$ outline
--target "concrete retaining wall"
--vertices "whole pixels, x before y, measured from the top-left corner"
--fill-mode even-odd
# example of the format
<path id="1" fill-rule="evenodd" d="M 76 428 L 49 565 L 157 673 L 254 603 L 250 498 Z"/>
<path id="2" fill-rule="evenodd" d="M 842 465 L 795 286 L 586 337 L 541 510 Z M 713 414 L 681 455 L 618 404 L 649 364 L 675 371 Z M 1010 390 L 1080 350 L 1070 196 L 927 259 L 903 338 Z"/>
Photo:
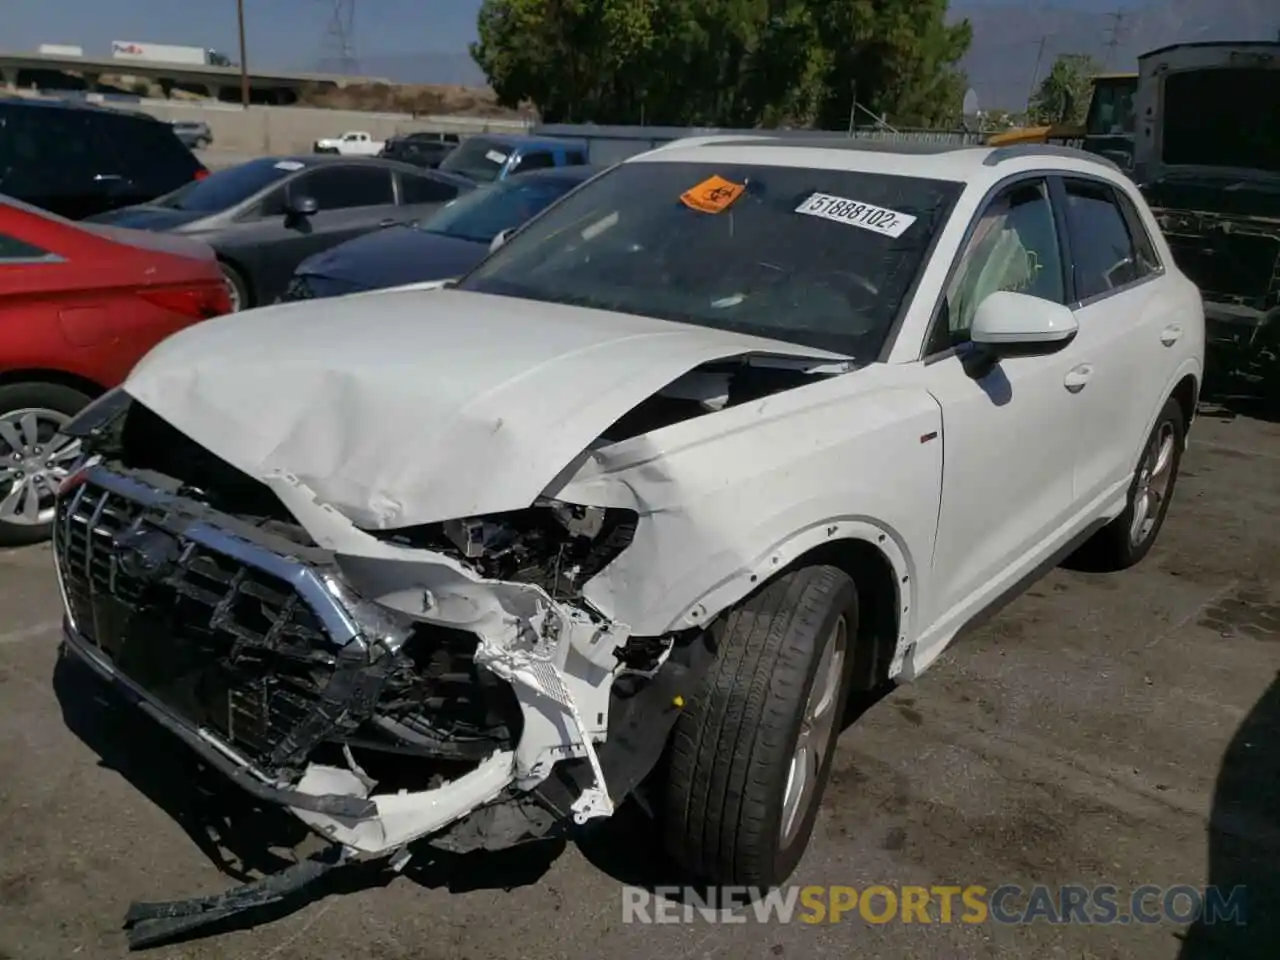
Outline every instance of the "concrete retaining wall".
<path id="1" fill-rule="evenodd" d="M 258 155 L 275 155 L 310 152 L 313 142 L 319 138 L 335 137 L 348 130 L 365 130 L 377 139 L 412 131 L 454 132 L 465 135 L 487 132 L 521 132 L 529 126 L 520 121 L 448 116 L 414 116 L 407 114 L 375 113 L 317 108 L 252 106 L 246 109 L 238 105 L 184 103 L 160 100 L 142 100 L 127 106 L 166 121 L 186 120 L 207 122 L 213 134 L 215 150 Z"/>

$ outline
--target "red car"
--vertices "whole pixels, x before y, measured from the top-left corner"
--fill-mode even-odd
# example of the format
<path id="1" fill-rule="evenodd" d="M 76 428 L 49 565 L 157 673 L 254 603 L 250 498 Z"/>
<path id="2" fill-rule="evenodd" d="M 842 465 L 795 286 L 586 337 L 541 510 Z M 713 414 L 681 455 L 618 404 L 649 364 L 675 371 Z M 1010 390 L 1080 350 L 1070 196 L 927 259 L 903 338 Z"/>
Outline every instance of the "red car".
<path id="1" fill-rule="evenodd" d="M 230 311 L 229 295 L 212 249 L 198 240 L 117 228 L 76 223 L 0 195 L 0 547 L 37 542 L 49 536 L 55 489 L 79 450 L 58 432 L 89 401 L 122 381 L 141 357 L 166 336 L 197 322 Z"/>

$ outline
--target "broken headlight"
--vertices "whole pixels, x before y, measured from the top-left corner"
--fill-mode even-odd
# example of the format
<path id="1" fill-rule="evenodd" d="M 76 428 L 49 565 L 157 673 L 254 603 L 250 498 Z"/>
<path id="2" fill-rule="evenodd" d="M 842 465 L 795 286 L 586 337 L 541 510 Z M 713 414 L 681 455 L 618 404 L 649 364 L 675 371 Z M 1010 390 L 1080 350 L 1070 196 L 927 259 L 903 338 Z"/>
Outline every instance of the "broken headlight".
<path id="1" fill-rule="evenodd" d="M 602 570 L 632 542 L 638 518 L 634 510 L 588 506 L 545 500 L 527 509 L 499 514 L 453 520 L 391 534 L 395 540 L 452 554 L 489 579 L 523 582 L 539 585 L 556 599 L 577 596 L 583 585 Z"/>

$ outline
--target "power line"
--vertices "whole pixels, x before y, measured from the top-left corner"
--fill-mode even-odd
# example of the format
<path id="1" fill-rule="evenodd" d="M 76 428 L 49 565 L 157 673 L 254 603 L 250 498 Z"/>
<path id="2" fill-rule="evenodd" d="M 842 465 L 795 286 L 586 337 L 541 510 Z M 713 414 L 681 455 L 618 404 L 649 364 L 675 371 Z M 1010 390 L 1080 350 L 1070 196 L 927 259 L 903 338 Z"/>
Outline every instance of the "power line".
<path id="1" fill-rule="evenodd" d="M 355 0 L 328 0 L 331 4 L 331 13 L 322 46 L 321 60 L 323 69 L 349 75 L 359 73 L 359 63 L 356 51 L 355 28 Z"/>
<path id="2" fill-rule="evenodd" d="M 1026 108 L 1029 112 L 1031 103 L 1035 96 L 1041 67 L 1046 44 L 1048 39 L 1047 35 L 1042 35 L 1038 42 L 1037 54 L 1027 99 Z"/>
<path id="3" fill-rule="evenodd" d="M 1106 53 L 1103 64 L 1104 70 L 1111 65 L 1116 49 L 1120 42 L 1120 33 L 1122 24 L 1127 15 L 1122 9 L 1106 14 L 1112 22 L 1110 36 L 1106 43 Z"/>

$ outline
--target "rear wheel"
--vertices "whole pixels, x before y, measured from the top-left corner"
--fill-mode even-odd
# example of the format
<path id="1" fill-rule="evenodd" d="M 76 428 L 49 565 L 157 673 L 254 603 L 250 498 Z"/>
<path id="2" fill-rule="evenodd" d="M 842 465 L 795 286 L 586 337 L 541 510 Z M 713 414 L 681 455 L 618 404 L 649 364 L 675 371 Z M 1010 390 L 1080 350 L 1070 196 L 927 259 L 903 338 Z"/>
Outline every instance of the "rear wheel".
<path id="1" fill-rule="evenodd" d="M 56 490 L 79 454 L 80 444 L 59 432 L 91 400 L 86 394 L 62 385 L 42 383 L 20 383 L 0 387 L 0 546 L 15 546 L 39 542 L 48 538 L 52 525 Z"/>
<path id="2" fill-rule="evenodd" d="M 252 306 L 246 281 L 237 269 L 224 261 L 218 261 L 226 285 L 231 303 L 231 312 L 237 312 Z"/>
<path id="3" fill-rule="evenodd" d="M 1165 519 L 1176 483 L 1181 457 L 1185 447 L 1185 423 L 1182 409 L 1177 401 L 1170 398 L 1162 409 L 1143 449 L 1140 461 L 1131 482 L 1126 510 L 1085 543 L 1079 552 L 1080 559 L 1091 569 L 1106 571 L 1123 570 L 1140 562 L 1152 548 Z"/>
<path id="4" fill-rule="evenodd" d="M 766 887 L 782 883 L 795 869 L 808 844 L 824 790 L 849 691 L 858 614 L 857 594 L 852 580 L 836 567 L 818 566 L 797 570 L 773 581 L 729 614 L 719 640 L 715 664 L 677 723 L 673 737 L 664 808 L 664 839 L 669 854 L 690 874 L 712 883 Z"/>

